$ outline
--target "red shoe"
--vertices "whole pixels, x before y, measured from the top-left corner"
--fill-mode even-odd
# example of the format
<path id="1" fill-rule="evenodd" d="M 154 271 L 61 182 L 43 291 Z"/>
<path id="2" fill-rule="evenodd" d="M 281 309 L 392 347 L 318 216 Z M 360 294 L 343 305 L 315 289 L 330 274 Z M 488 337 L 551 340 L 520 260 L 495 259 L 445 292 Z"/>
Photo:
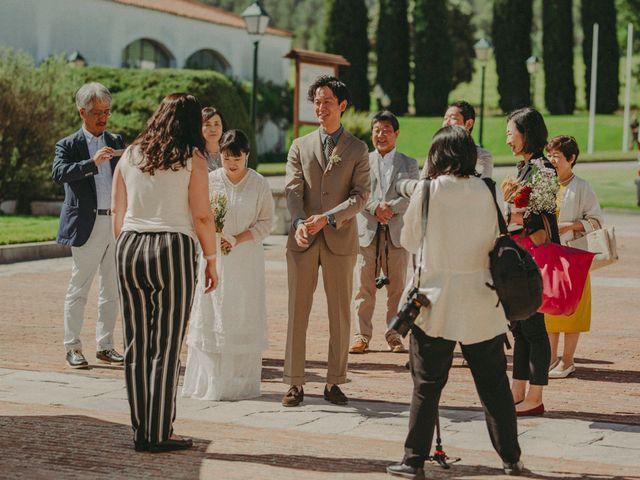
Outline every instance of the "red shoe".
<path id="1" fill-rule="evenodd" d="M 545 412 L 544 404 L 542 402 L 541 404 L 531 409 L 522 411 L 516 411 L 516 415 L 519 417 L 528 416 L 540 416 L 544 414 Z"/>

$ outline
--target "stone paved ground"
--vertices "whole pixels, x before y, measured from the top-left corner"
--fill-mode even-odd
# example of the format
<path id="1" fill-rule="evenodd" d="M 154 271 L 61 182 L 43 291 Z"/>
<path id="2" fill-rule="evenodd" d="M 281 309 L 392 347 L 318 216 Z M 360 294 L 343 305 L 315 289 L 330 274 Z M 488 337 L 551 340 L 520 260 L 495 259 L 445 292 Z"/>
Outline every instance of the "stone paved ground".
<path id="1" fill-rule="evenodd" d="M 0 377 L 0 418 L 0 478 L 106 478 L 111 471 L 113 478 L 311 478 L 383 478 L 384 465 L 401 455 L 402 430 L 381 423 L 368 437 L 355 430 L 339 438 L 323 421 L 303 432 L 289 421 L 294 413 L 280 413 L 272 426 L 232 424 L 218 417 L 211 421 L 182 418 L 178 410 L 178 431 L 202 439 L 196 451 L 163 457 L 141 458 L 125 448 L 129 434 L 126 411 L 60 402 L 36 402 L 23 395 L 18 402 Z M 628 454 L 636 460 L 640 441 L 640 355 L 638 351 L 640 328 L 640 216 L 608 213 L 607 222 L 616 226 L 621 262 L 593 273 L 593 315 L 591 332 L 582 338 L 577 352 L 577 374 L 565 380 L 553 380 L 545 392 L 545 404 L 549 412 L 540 428 L 550 428 L 550 438 L 575 430 L 578 439 L 568 439 L 572 449 L 553 448 L 547 454 L 539 443 L 524 452 L 526 464 L 535 470 L 532 478 L 611 478 L 619 474 L 638 479 L 639 461 L 617 465 L 607 458 L 577 459 L 572 450 L 580 447 L 581 432 L 606 424 L 608 432 L 633 432 L 624 442 L 613 441 L 615 448 L 634 445 Z M 92 364 L 88 371 L 68 371 L 63 363 L 62 330 L 62 302 L 69 276 L 69 258 L 0 266 L 0 366 L 11 373 L 28 370 L 44 374 L 34 386 L 37 392 L 47 395 L 47 371 L 53 377 L 61 372 L 82 400 L 79 384 L 88 379 L 121 380 L 122 368 Z M 343 390 L 354 400 L 378 400 L 366 404 L 375 416 L 389 404 L 406 413 L 411 387 L 410 376 L 405 369 L 406 355 L 386 353 L 382 337 L 382 300 L 376 313 L 373 353 L 350 357 L 350 381 Z M 270 237 L 267 245 L 268 307 L 270 348 L 265 352 L 263 366 L 264 400 L 275 406 L 286 387 L 280 383 L 286 330 L 286 272 L 282 237 Z M 320 281 L 309 329 L 308 351 L 309 381 L 305 394 L 320 408 L 328 338 L 324 296 Z M 488 477 L 499 474 L 496 455 L 488 450 L 469 448 L 477 434 L 486 444 L 486 433 L 474 427 L 467 440 L 463 439 L 464 428 L 447 447 L 447 453 L 462 456 L 464 461 L 448 473 L 434 468 L 437 478 Z M 456 412 L 477 414 L 479 406 L 468 371 L 456 359 L 441 402 L 447 418 Z M 87 353 L 95 348 L 94 332 L 97 290 L 94 285 L 82 338 Z M 526 437 L 527 423 L 521 421 L 521 434 Z M 117 342 L 121 346 L 121 333 L 118 327 Z M 584 438 L 585 445 L 598 439 Z"/>

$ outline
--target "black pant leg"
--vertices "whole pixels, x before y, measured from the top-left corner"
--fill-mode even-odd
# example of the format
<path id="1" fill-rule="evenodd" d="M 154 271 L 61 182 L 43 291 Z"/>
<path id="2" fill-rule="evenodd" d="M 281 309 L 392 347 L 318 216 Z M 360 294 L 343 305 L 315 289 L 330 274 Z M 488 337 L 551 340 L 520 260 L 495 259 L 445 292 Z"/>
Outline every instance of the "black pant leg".
<path id="1" fill-rule="evenodd" d="M 449 372 L 452 362 L 455 342 L 438 338 L 429 337 L 417 328 L 414 328 L 410 342 L 410 364 L 414 385 L 410 410 L 409 429 L 405 444 L 405 452 L 403 463 L 418 468 L 422 467 L 430 452 L 441 393 L 448 379 Z"/>
<path id="2" fill-rule="evenodd" d="M 130 406 L 131 420 L 135 442 L 148 441 L 148 397 L 147 372 L 149 340 L 148 317 L 150 301 L 149 292 L 143 287 L 145 283 L 146 269 L 142 254 L 144 247 L 144 236 L 131 232 L 122 232 L 117 241 L 116 250 L 117 270 L 121 312 L 123 323 L 125 349 L 124 354 L 124 370 L 128 401 Z"/>
<path id="3" fill-rule="evenodd" d="M 517 322 L 512 322 L 510 328 L 514 338 L 513 353 L 513 379 L 529 381 L 529 375 L 530 371 L 529 366 L 529 356 L 530 346 L 523 333 L 522 328 L 522 323 L 525 321 L 515 321 Z"/>
<path id="4" fill-rule="evenodd" d="M 551 351 L 543 314 L 536 313 L 527 319 L 522 321 L 513 322 L 512 327 L 512 332 L 514 336 L 513 371 L 513 378 L 519 380 L 529 380 L 530 384 L 535 385 L 547 385 Z"/>
<path id="5" fill-rule="evenodd" d="M 485 419 L 490 437 L 494 448 L 504 462 L 515 463 L 520 459 L 521 452 L 518 441 L 516 413 L 506 371 L 506 358 L 504 352 L 504 335 L 500 335 L 492 339 L 482 342 L 469 345 L 461 345 L 463 355 L 468 362 L 485 414 Z"/>
<path id="6" fill-rule="evenodd" d="M 536 313 L 523 322 L 522 329 L 523 333 L 529 344 L 529 381 L 531 385 L 548 385 L 548 373 L 550 362 L 551 349 L 544 319 L 544 314 L 540 313 Z"/>

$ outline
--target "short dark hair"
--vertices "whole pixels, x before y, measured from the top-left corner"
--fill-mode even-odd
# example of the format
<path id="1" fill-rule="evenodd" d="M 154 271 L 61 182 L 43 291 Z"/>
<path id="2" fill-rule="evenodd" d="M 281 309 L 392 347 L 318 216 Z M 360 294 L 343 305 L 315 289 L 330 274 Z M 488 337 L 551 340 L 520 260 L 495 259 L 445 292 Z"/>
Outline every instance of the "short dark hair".
<path id="1" fill-rule="evenodd" d="M 579 148 L 576 140 L 573 136 L 560 135 L 550 139 L 545 148 L 547 152 L 556 150 L 561 152 L 570 163 L 573 167 L 577 162 L 579 154 Z M 571 156 L 575 156 L 574 160 L 571 163 Z"/>
<path id="2" fill-rule="evenodd" d="M 315 98 L 315 94 L 318 88 L 325 87 L 329 88 L 341 104 L 345 99 L 347 102 L 347 107 L 350 103 L 350 93 L 345 83 L 337 79 L 335 76 L 323 75 L 316 79 L 314 83 L 309 87 L 307 95 L 308 101 L 313 102 Z"/>
<path id="3" fill-rule="evenodd" d="M 382 121 L 390 123 L 394 131 L 398 131 L 400 127 L 399 122 L 397 118 L 391 111 L 387 110 L 383 110 L 376 113 L 373 117 L 371 123 L 371 130 L 377 122 L 382 122 Z"/>
<path id="4" fill-rule="evenodd" d="M 542 115 L 536 110 L 529 107 L 525 107 L 511 112 L 508 116 L 506 121 L 513 121 L 517 129 L 524 137 L 524 143 L 523 152 L 530 153 L 536 154 L 543 151 L 547 143 L 548 131 Z"/>
<path id="5" fill-rule="evenodd" d="M 220 140 L 219 147 L 221 152 L 227 151 L 231 153 L 235 156 L 239 156 L 243 153 L 249 154 L 250 150 L 250 144 L 247 135 L 242 130 L 232 129 L 224 133 Z"/>
<path id="6" fill-rule="evenodd" d="M 220 117 L 222 125 L 223 132 L 226 131 L 226 123 L 223 115 L 219 110 L 212 106 L 207 106 L 202 109 L 202 122 L 204 123 L 209 120 L 216 115 Z"/>
<path id="7" fill-rule="evenodd" d="M 455 107 L 459 109 L 462 116 L 465 122 L 470 119 L 475 121 L 475 117 L 476 115 L 474 107 L 466 101 L 462 100 L 450 104 L 447 108 Z"/>
<path id="8" fill-rule="evenodd" d="M 451 125 L 443 127 L 437 131 L 432 140 L 427 159 L 427 177 L 434 179 L 441 175 L 453 175 L 458 177 L 462 177 L 475 175 L 475 170 L 477 159 L 477 148 L 470 133 L 464 127 L 457 125 Z"/>
<path id="9" fill-rule="evenodd" d="M 175 171 L 186 166 L 187 160 L 192 157 L 194 148 L 203 151 L 205 143 L 202 134 L 202 126 L 201 105 L 193 95 L 184 93 L 175 93 L 166 96 L 148 121 L 145 127 L 133 143 L 139 146 L 144 158 L 139 167 L 142 172 L 154 175 L 156 170 L 171 170 Z"/>

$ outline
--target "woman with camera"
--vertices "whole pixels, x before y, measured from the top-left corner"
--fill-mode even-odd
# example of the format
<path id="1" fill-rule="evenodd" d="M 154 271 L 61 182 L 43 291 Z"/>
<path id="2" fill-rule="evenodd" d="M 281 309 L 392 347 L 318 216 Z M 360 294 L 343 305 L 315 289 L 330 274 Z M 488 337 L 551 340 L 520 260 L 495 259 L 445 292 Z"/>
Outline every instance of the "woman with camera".
<path id="1" fill-rule="evenodd" d="M 412 328 L 410 344 L 410 367 L 414 383 L 408 431 L 403 462 L 387 467 L 388 473 L 407 478 L 421 478 L 432 443 L 441 392 L 447 381 L 456 343 L 460 343 L 463 355 L 469 364 L 484 411 L 491 441 L 502 460 L 505 474 L 518 474 L 522 469 L 517 433 L 516 415 L 507 375 L 504 346 L 507 323 L 503 309 L 497 306 L 497 294 L 486 285 L 491 283 L 488 255 L 499 232 L 496 210 L 492 194 L 483 181 L 475 175 L 477 152 L 473 139 L 462 126 L 450 126 L 440 129 L 434 136 L 427 160 L 427 172 L 430 182 L 419 182 L 404 217 L 401 239 L 402 246 L 417 256 L 419 270 L 413 283 L 429 300 L 429 306 L 421 309 Z M 426 184 L 429 188 L 428 222 L 423 232 L 423 206 Z M 473 235 L 461 233 L 461 226 Z M 420 304 L 420 299 L 409 299 Z"/>

